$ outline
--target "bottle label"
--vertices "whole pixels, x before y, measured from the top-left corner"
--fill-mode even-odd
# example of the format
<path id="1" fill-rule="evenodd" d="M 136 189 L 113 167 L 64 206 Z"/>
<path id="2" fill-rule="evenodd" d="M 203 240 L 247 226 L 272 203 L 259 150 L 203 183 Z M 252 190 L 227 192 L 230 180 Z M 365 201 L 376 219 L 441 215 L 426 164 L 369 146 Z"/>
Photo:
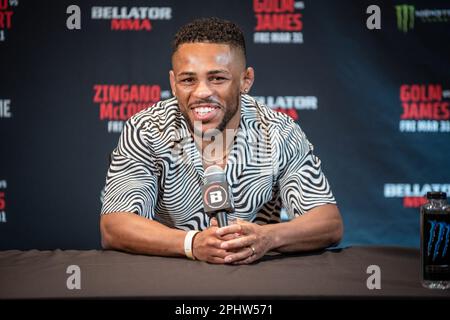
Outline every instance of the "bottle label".
<path id="1" fill-rule="evenodd" d="M 423 230 L 422 257 L 423 269 L 423 278 L 426 280 L 450 280 L 450 214 L 434 213 L 425 213 L 423 216 L 422 226 Z"/>

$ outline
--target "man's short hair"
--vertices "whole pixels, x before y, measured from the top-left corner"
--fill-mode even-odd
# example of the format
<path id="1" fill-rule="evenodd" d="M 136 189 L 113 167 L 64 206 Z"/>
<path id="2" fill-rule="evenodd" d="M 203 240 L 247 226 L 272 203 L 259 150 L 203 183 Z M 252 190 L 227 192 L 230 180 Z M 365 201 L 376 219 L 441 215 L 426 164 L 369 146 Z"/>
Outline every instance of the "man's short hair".
<path id="1" fill-rule="evenodd" d="M 227 44 L 241 49 L 245 58 L 246 52 L 245 41 L 243 33 L 239 26 L 233 22 L 215 17 L 208 18 L 203 18 L 197 19 L 181 27 L 176 34 L 172 44 L 174 54 L 180 45 L 187 43 L 204 42 L 222 44 Z"/>

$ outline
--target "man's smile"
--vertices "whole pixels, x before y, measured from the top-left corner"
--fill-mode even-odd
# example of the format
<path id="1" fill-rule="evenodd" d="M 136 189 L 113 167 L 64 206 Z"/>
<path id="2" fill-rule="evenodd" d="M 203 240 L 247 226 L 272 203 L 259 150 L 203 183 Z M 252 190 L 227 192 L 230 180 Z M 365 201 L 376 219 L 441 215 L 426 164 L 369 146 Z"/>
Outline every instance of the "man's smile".
<path id="1" fill-rule="evenodd" d="M 194 117 L 194 121 L 197 121 L 208 122 L 212 120 L 218 116 L 221 108 L 215 104 L 198 104 L 191 108 L 192 113 Z"/>

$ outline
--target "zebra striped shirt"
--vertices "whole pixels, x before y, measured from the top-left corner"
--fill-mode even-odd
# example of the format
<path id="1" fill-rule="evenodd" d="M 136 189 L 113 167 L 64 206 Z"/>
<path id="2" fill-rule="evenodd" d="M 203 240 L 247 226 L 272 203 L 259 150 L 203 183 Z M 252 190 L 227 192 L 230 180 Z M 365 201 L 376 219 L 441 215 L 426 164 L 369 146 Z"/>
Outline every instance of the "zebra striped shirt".
<path id="1" fill-rule="evenodd" d="M 204 184 L 204 171 L 200 153 L 188 128 L 188 124 L 179 109 L 176 98 L 172 98 L 157 103 L 153 106 L 138 113 L 127 121 L 118 143 L 112 154 L 112 158 L 106 179 L 105 192 L 101 213 L 130 212 L 159 222 L 167 226 L 184 230 L 203 230 L 209 226 L 209 218 L 204 212 L 200 187 Z M 241 95 L 241 120 L 224 171 L 233 194 L 235 211 L 228 216 L 262 224 L 281 222 L 280 213 L 282 207 L 286 208 L 288 215 L 292 218 L 322 204 L 336 203 L 328 182 L 321 169 L 321 162 L 313 152 L 313 146 L 307 139 L 300 127 L 289 116 L 272 110 L 248 95 Z"/>

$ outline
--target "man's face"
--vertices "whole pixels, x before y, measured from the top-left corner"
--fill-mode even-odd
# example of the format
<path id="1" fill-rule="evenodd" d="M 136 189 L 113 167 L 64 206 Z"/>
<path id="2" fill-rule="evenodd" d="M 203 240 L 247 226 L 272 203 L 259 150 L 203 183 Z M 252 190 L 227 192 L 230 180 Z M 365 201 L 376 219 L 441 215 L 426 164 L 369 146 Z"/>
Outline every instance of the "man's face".
<path id="1" fill-rule="evenodd" d="M 172 91 L 178 100 L 180 110 L 188 122 L 191 130 L 196 133 L 201 131 L 203 135 L 209 130 L 214 129 L 221 131 L 239 124 L 240 114 L 240 90 L 249 89 L 252 83 L 248 79 L 248 69 L 246 70 L 243 54 L 237 49 L 225 44 L 201 43 L 189 43 L 181 45 L 172 57 L 173 70 L 170 71 L 170 79 Z M 253 78 L 253 69 L 250 74 Z"/>

